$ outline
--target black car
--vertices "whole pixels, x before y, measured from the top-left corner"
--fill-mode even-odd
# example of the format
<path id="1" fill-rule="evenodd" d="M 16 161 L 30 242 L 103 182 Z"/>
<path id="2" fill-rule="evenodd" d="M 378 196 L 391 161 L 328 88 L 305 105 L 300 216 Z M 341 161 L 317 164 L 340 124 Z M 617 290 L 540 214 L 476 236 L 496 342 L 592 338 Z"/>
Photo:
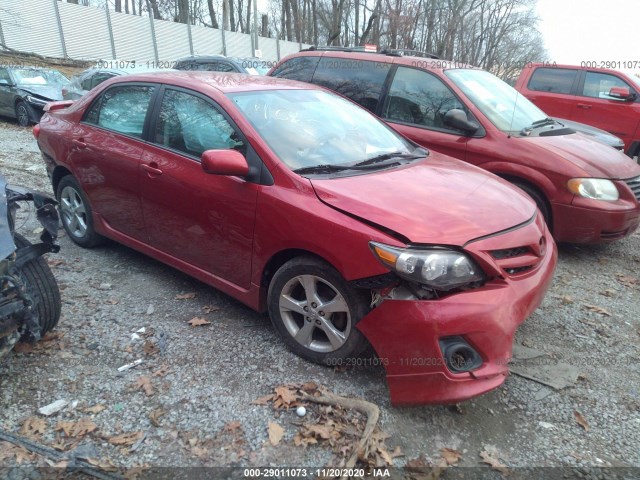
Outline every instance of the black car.
<path id="1" fill-rule="evenodd" d="M 69 80 L 57 70 L 31 67 L 1 67 L 0 72 L 0 115 L 15 118 L 21 126 L 27 126 L 33 123 L 38 123 L 43 114 L 43 109 L 47 102 L 62 100 L 61 88 L 69 84 Z"/>
<path id="2" fill-rule="evenodd" d="M 198 56 L 189 56 L 177 60 L 174 69 L 181 70 L 192 70 L 243 73 L 253 75 L 264 75 L 277 63 L 257 58 L 228 57 L 221 55 L 200 55 Z"/>

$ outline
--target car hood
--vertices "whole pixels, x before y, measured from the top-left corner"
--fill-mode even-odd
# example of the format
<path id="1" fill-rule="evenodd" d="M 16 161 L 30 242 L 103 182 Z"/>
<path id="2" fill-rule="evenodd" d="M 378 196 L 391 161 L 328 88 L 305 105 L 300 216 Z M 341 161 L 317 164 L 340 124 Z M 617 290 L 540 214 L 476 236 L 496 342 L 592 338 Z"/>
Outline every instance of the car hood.
<path id="1" fill-rule="evenodd" d="M 624 147 L 624 143 L 622 139 L 604 130 L 585 124 L 565 119 L 557 118 L 553 119 L 569 128 L 574 130 L 582 134 L 592 137 L 592 139 L 596 140 L 618 149 L 622 149 Z"/>
<path id="2" fill-rule="evenodd" d="M 16 87 L 25 92 L 51 101 L 62 100 L 62 95 L 60 87 L 51 86 L 19 85 Z"/>
<path id="3" fill-rule="evenodd" d="M 394 231 L 414 243 L 455 245 L 460 246 L 473 239 L 513 227 L 530 219 L 537 210 L 533 201 L 504 181 L 484 171 L 459 161 L 432 154 L 427 160 L 405 167 L 348 177 L 325 179 L 312 178 L 311 182 L 319 199 L 325 203 L 346 213 Z"/>
<path id="4" fill-rule="evenodd" d="M 583 175 L 598 178 L 624 179 L 640 175 L 640 166 L 623 153 L 600 142 L 591 139 L 584 135 L 568 134 L 569 135 L 523 137 L 523 140 L 547 152 L 551 156 L 559 156 L 570 162 L 583 171 Z"/>

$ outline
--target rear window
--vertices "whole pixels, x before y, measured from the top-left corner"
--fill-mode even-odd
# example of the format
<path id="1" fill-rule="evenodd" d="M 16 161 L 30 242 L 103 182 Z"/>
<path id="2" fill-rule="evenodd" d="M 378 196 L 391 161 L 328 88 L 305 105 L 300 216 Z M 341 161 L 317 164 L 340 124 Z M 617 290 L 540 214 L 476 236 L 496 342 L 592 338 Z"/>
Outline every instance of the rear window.
<path id="1" fill-rule="evenodd" d="M 355 60 L 344 58 L 337 58 L 323 57 L 320 61 L 313 77 L 313 83 L 331 89 L 352 100 L 374 113 L 376 112 L 385 81 L 391 66 L 389 63 Z"/>
<path id="2" fill-rule="evenodd" d="M 295 57 L 278 66 L 271 75 L 271 76 L 306 82 L 310 83 L 312 79 L 315 69 L 319 61 L 320 57 L 314 56 L 302 56 L 298 57 Z"/>
<path id="3" fill-rule="evenodd" d="M 534 72 L 528 83 L 528 90 L 562 94 L 570 94 L 578 72 L 577 70 L 554 68 L 537 68 Z"/>

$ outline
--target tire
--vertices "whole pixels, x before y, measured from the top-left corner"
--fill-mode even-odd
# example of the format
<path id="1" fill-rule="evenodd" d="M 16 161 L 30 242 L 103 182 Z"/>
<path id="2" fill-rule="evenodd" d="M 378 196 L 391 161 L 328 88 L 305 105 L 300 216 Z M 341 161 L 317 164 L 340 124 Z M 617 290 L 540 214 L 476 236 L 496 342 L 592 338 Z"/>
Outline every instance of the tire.
<path id="1" fill-rule="evenodd" d="M 541 212 L 550 231 L 552 231 L 552 218 L 550 208 L 546 198 L 535 188 L 527 184 L 518 182 L 513 182 L 513 186 L 514 185 L 522 190 L 531 198 L 532 198 Z"/>
<path id="2" fill-rule="evenodd" d="M 104 243 L 105 238 L 95 232 L 91 206 L 87 198 L 77 181 L 73 176 L 67 175 L 60 180 L 57 188 L 56 195 L 59 205 L 63 227 L 71 239 L 80 246 L 86 248 L 91 248 Z"/>
<path id="3" fill-rule="evenodd" d="M 61 302 L 59 288 L 56 280 L 48 265 L 43 257 L 39 257 L 26 263 L 21 270 L 22 276 L 28 292 L 32 297 L 34 301 L 34 308 L 37 313 L 42 336 L 53 329 L 59 322 L 61 311 Z M 15 233 L 14 241 L 17 247 L 20 248 L 30 245 L 30 242 L 20 235 Z"/>
<path id="4" fill-rule="evenodd" d="M 354 326 L 368 311 L 368 302 L 363 294 L 349 285 L 335 269 L 321 260 L 311 257 L 298 257 L 284 264 L 275 274 L 270 282 L 267 301 L 270 318 L 276 330 L 290 350 L 299 356 L 313 362 L 326 365 L 339 365 L 347 359 L 359 356 L 368 346 L 367 340 Z M 336 309 L 331 312 L 326 311 L 330 303 Z"/>
<path id="5" fill-rule="evenodd" d="M 29 117 L 29 107 L 25 102 L 20 100 L 16 103 L 15 108 L 15 113 L 18 124 L 22 127 L 26 127 L 30 126 L 32 122 Z"/>

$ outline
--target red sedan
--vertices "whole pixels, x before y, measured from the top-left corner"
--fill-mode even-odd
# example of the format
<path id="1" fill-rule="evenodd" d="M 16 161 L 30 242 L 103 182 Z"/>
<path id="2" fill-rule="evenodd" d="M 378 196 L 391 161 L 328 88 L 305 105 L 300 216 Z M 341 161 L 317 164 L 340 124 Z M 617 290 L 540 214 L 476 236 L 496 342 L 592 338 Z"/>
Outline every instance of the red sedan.
<path id="1" fill-rule="evenodd" d="M 327 365 L 353 364 L 371 343 L 386 371 L 393 404 L 457 402 L 489 391 L 504 382 L 515 329 L 540 303 L 552 277 L 557 257 L 556 247 L 535 204 L 511 185 L 480 169 L 424 149 L 407 140 L 361 107 L 322 89 L 293 81 L 228 74 L 182 72 L 122 77 L 105 82 L 76 103 L 54 103 L 34 131 L 60 204 L 64 227 L 74 243 L 90 248 L 108 237 L 188 273 L 259 311 L 268 311 L 275 328 L 292 351 L 309 360 Z"/>

